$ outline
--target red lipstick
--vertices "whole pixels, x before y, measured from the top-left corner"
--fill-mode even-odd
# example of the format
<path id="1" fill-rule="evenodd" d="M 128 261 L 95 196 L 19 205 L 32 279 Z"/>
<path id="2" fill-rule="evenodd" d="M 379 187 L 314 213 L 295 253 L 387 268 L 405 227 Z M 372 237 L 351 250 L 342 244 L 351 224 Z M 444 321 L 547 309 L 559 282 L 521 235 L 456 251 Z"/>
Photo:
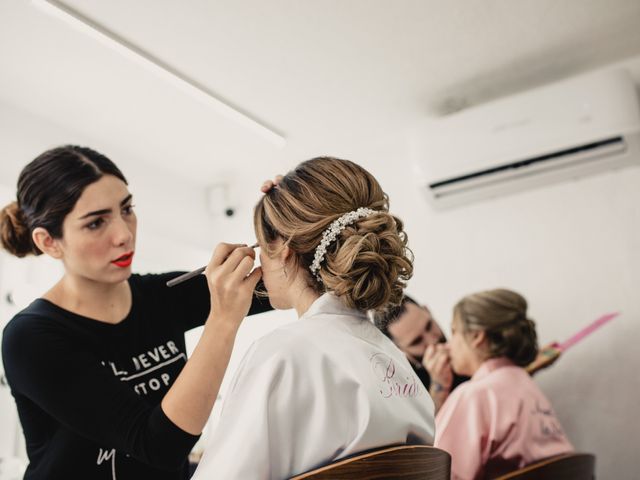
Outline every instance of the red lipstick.
<path id="1" fill-rule="evenodd" d="M 133 251 L 123 255 L 115 260 L 114 259 L 111 263 L 119 267 L 124 268 L 125 268 L 131 265 L 134 252 Z"/>

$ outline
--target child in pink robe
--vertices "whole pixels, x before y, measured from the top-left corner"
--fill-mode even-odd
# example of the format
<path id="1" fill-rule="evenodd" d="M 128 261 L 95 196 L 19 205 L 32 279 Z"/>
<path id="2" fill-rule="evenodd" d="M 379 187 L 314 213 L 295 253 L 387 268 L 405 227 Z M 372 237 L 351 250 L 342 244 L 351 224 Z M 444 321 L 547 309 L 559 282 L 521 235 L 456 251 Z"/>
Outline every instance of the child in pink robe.
<path id="1" fill-rule="evenodd" d="M 547 398 L 523 368 L 538 353 L 534 323 L 526 317 L 526 301 L 519 294 L 506 290 L 494 290 L 465 297 L 454 309 L 453 335 L 449 346 L 452 365 L 457 374 L 472 375 L 472 379 L 454 390 L 437 414 L 435 446 L 452 454 L 452 479 L 472 479 L 489 478 L 509 472 L 541 459 L 573 451 L 573 447 L 568 440 Z"/>

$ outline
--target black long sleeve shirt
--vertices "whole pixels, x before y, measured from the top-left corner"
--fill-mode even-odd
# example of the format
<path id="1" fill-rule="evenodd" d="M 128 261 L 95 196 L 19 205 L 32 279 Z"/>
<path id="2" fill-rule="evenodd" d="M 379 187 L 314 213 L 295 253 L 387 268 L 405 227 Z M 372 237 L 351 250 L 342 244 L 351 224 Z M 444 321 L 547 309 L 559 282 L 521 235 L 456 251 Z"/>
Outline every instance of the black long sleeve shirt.
<path id="1" fill-rule="evenodd" d="M 168 419 L 160 407 L 160 402 L 179 374 L 187 359 L 183 332 L 205 323 L 210 308 L 208 288 L 204 276 L 194 279 L 172 288 L 166 288 L 166 281 L 180 274 L 176 272 L 162 275 L 132 275 L 129 280 L 132 293 L 132 307 L 126 318 L 118 324 L 109 324 L 75 314 L 39 298 L 14 317 L 3 331 L 2 354 L 6 376 L 16 403 L 25 438 L 29 464 L 24 479 L 62 479 L 131 480 L 135 479 L 182 480 L 188 478 L 187 457 L 198 437 L 183 431 Z M 269 310 L 268 301 L 255 299 L 250 314 Z"/>

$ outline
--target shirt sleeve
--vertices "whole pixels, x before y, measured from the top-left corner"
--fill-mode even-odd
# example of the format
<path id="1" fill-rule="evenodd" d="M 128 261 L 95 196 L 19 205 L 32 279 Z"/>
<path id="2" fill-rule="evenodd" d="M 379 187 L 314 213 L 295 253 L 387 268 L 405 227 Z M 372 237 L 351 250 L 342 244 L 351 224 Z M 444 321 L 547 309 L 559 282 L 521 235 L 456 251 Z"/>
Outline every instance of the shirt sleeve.
<path id="1" fill-rule="evenodd" d="M 172 287 L 167 287 L 166 282 L 186 272 L 173 272 L 163 274 L 144 276 L 152 277 L 157 289 L 155 293 L 158 297 L 158 301 L 168 303 L 167 308 L 174 312 L 173 318 L 179 318 L 183 325 L 183 332 L 204 324 L 210 311 L 210 295 L 206 277 L 201 275 Z M 248 316 L 273 310 L 266 295 L 254 294 Z M 261 280 L 255 290 L 266 292 Z"/>
<path id="2" fill-rule="evenodd" d="M 434 446 L 448 452 L 452 456 L 451 476 L 452 480 L 471 480 L 482 478 L 484 466 L 488 460 L 491 442 L 491 423 L 486 399 L 469 389 L 469 383 L 456 388 L 447 399 L 436 416 L 436 433 Z"/>
<path id="3" fill-rule="evenodd" d="M 140 461 L 158 468 L 173 470 L 181 467 L 198 438 L 180 429 L 167 418 L 160 406 L 149 405 L 125 384 L 119 381 L 97 362 L 94 353 L 80 349 L 73 337 L 61 333 L 55 327 L 55 322 L 47 318 L 25 316 L 16 318 L 5 328 L 2 341 L 2 354 L 6 375 L 13 395 L 26 397 L 63 426 L 92 441 L 129 454 Z M 26 414 L 20 417 L 23 425 L 33 424 L 42 420 Z"/>

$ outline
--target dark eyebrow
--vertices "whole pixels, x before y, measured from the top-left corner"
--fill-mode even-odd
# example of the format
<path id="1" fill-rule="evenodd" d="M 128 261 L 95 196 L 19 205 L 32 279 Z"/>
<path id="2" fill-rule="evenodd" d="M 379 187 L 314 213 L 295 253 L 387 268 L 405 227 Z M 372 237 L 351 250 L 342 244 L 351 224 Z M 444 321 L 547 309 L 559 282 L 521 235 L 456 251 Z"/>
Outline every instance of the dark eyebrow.
<path id="1" fill-rule="evenodd" d="M 97 216 L 105 214 L 111 213 L 112 210 L 110 208 L 108 209 L 104 209 L 90 212 L 86 214 L 79 218 L 79 220 L 82 220 L 89 217 L 93 216 Z M 132 199 L 132 195 L 130 193 L 128 196 L 123 199 L 120 203 L 120 206 L 124 206 L 126 204 Z"/>

